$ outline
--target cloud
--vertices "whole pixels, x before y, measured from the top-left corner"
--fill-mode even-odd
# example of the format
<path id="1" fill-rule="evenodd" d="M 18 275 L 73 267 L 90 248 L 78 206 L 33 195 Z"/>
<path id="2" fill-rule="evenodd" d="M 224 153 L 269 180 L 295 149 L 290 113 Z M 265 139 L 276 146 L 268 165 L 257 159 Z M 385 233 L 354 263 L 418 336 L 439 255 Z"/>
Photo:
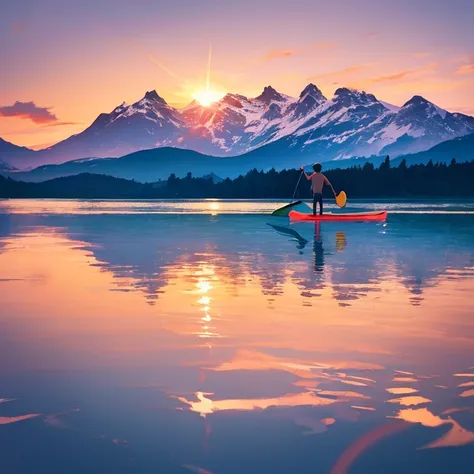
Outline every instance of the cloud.
<path id="1" fill-rule="evenodd" d="M 418 70 L 407 70 L 398 73 L 371 78 L 371 82 L 384 82 L 398 80 L 403 78 L 409 75 L 414 73 Z"/>
<path id="2" fill-rule="evenodd" d="M 360 65 L 356 65 L 350 66 L 341 70 L 323 74 L 313 76 L 308 78 L 308 80 L 322 79 L 333 78 L 344 76 L 346 76 L 364 69 L 370 66 L 367 64 L 358 64 Z"/>
<path id="3" fill-rule="evenodd" d="M 456 70 L 456 74 L 464 75 L 467 74 L 474 74 L 474 60 L 472 63 L 463 65 L 457 68 Z"/>
<path id="4" fill-rule="evenodd" d="M 50 108 L 44 107 L 39 107 L 33 102 L 23 102 L 17 101 L 11 106 L 6 106 L 0 107 L 0 117 L 16 117 L 27 120 L 30 120 L 37 124 L 46 124 L 59 121 L 58 119 L 54 114 L 50 112 Z"/>
<path id="5" fill-rule="evenodd" d="M 422 72 L 435 70 L 440 63 L 434 62 L 419 68 L 406 70 L 391 74 L 387 75 L 380 76 L 369 79 L 370 82 L 375 83 L 396 81 L 404 78 L 408 76 Z"/>
<path id="6" fill-rule="evenodd" d="M 337 42 L 325 42 L 323 43 L 316 43 L 311 45 L 298 48 L 287 49 L 279 48 L 273 50 L 261 58 L 261 62 L 265 62 L 277 59 L 282 59 L 290 57 L 298 54 L 305 53 L 313 51 L 325 51 L 333 49 L 337 47 Z"/>
<path id="7" fill-rule="evenodd" d="M 54 127 L 61 126 L 76 125 L 80 124 L 80 122 L 76 122 L 60 121 L 56 121 L 58 122 L 53 122 L 45 124 L 44 127 Z"/>
<path id="8" fill-rule="evenodd" d="M 268 54 L 262 58 L 262 61 L 271 61 L 269 60 L 277 59 L 286 58 L 294 55 L 297 50 L 276 49 L 271 51 Z"/>
<path id="9" fill-rule="evenodd" d="M 72 125 L 77 125 L 78 122 L 60 121 L 55 114 L 52 113 L 50 107 L 38 107 L 33 101 L 29 102 L 23 102 L 17 101 L 11 106 L 6 106 L 0 107 L 0 117 L 14 117 L 26 120 L 30 120 L 36 124 L 40 125 L 43 127 L 54 127 Z"/>

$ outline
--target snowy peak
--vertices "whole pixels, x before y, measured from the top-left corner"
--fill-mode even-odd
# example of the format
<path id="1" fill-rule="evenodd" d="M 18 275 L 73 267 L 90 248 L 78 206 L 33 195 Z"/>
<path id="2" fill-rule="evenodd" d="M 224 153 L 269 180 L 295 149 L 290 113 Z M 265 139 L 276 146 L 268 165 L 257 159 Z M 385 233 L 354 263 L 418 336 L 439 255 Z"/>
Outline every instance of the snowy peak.
<path id="1" fill-rule="evenodd" d="M 288 111 L 293 114 L 293 119 L 299 119 L 307 115 L 317 108 L 322 104 L 327 101 L 326 97 L 322 93 L 314 84 L 310 83 L 303 90 L 300 94 L 299 99 L 290 105 Z"/>
<path id="2" fill-rule="evenodd" d="M 335 91 L 333 101 L 339 103 L 345 107 L 357 106 L 358 105 L 371 105 L 378 102 L 373 94 L 368 94 L 364 91 L 358 91 L 354 89 L 344 88 L 339 88 Z"/>
<path id="3" fill-rule="evenodd" d="M 303 100 L 308 97 L 311 97 L 320 103 L 328 99 L 326 99 L 326 98 L 321 91 L 317 86 L 311 83 L 310 82 L 303 90 L 300 94 L 300 100 Z"/>
<path id="4" fill-rule="evenodd" d="M 408 110 L 412 113 L 418 114 L 422 113 L 432 117 L 438 114 L 442 119 L 446 118 L 447 111 L 440 108 L 423 97 L 418 95 L 415 95 L 408 101 L 403 105 L 402 110 Z"/>
<path id="5" fill-rule="evenodd" d="M 269 104 L 273 101 L 281 102 L 285 102 L 285 98 L 272 87 L 270 86 L 266 86 L 261 94 L 257 97 L 254 100 L 262 102 L 268 105 Z"/>
<path id="6" fill-rule="evenodd" d="M 144 99 L 149 100 L 147 101 L 159 102 L 163 104 L 166 104 L 166 101 L 157 94 L 156 90 L 151 90 L 153 91 L 147 91 L 144 97 Z"/>
<path id="7" fill-rule="evenodd" d="M 425 98 L 419 95 L 415 95 L 403 105 L 403 107 L 416 106 L 424 105 L 430 103 Z"/>
<path id="8" fill-rule="evenodd" d="M 221 100 L 220 102 L 224 104 L 239 108 L 243 108 L 243 102 L 247 102 L 247 98 L 243 96 L 236 94 L 227 93 Z"/>
<path id="9" fill-rule="evenodd" d="M 122 104 L 116 107 L 112 112 L 112 114 L 119 114 L 125 110 L 128 106 L 126 103 L 127 102 L 122 102 Z"/>

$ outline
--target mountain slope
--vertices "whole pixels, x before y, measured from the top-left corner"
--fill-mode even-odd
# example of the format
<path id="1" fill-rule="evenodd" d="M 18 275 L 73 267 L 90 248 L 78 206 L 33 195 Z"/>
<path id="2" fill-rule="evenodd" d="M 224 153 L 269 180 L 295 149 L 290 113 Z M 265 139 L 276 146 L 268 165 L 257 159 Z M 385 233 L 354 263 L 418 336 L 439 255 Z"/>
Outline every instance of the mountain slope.
<path id="1" fill-rule="evenodd" d="M 78 175 L 58 178 L 38 183 L 17 181 L 0 176 L 0 196 L 11 197 L 39 197 L 50 196 L 58 198 L 64 197 L 69 198 L 79 198 L 83 197 L 92 198 L 127 198 L 140 196 L 144 189 L 144 185 L 133 181 L 102 175 L 85 173 Z M 159 184 L 147 186 L 152 189 Z"/>
<path id="2" fill-rule="evenodd" d="M 3 171 L 14 171 L 16 168 L 2 160 L 0 160 L 0 172 Z"/>
<path id="3" fill-rule="evenodd" d="M 426 151 L 402 156 L 393 161 L 396 166 L 402 159 L 406 159 L 408 165 L 418 164 L 422 163 L 425 164 L 431 159 L 434 163 L 439 162 L 448 163 L 454 158 L 458 162 L 474 161 L 474 133 L 446 141 L 437 145 Z"/>
<path id="4" fill-rule="evenodd" d="M 16 166 L 25 168 L 25 167 L 29 166 L 29 160 L 33 158 L 36 154 L 36 152 L 28 148 L 15 145 L 7 141 L 0 138 L 0 170 L 15 169 Z"/>

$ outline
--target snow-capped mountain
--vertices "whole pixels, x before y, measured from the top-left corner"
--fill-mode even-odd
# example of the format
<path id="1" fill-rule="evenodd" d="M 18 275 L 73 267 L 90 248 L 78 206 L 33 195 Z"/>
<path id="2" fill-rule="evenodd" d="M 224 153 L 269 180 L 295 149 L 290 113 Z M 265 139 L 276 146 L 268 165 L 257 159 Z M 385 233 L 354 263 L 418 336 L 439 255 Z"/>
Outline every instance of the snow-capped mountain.
<path id="1" fill-rule="evenodd" d="M 441 142 L 465 135 L 474 131 L 474 118 L 458 113 L 450 113 L 419 96 L 415 96 L 400 107 L 379 100 L 371 94 L 346 88 L 338 88 L 331 99 L 327 99 L 314 84 L 308 84 L 297 98 L 286 96 L 268 85 L 255 99 L 230 93 L 207 108 L 194 101 L 181 110 L 172 107 L 154 91 L 147 92 L 143 98 L 131 105 L 122 104 L 109 113 L 100 114 L 86 130 L 42 151 L 29 153 L 27 160 L 12 160 L 0 156 L 6 162 L 20 168 L 34 164 L 62 163 L 73 159 L 88 158 L 120 157 L 139 150 L 163 147 L 183 148 L 218 157 L 242 155 L 249 152 L 260 159 L 280 157 L 279 162 L 291 156 L 298 156 L 299 161 L 305 162 L 304 155 L 321 161 L 386 154 L 394 156 L 426 150 Z"/>
<path id="2" fill-rule="evenodd" d="M 438 107 L 421 97 L 415 96 L 400 108 L 376 99 L 374 95 L 345 88 L 338 88 L 332 99 L 323 101 L 312 110 L 301 118 L 290 117 L 268 145 L 261 149 L 255 149 L 251 152 L 255 158 L 262 159 L 268 156 L 280 163 L 280 157 L 291 156 L 309 156 L 320 161 L 324 161 L 347 158 L 356 156 L 361 157 L 390 154 L 395 155 L 413 153 L 428 149 L 437 144 L 450 139 L 466 135 L 474 131 L 474 118 L 460 114 L 452 114 Z"/>
<path id="3" fill-rule="evenodd" d="M 309 84 L 296 99 L 282 95 L 270 86 L 266 87 L 261 95 L 254 99 L 234 94 L 227 94 L 222 100 L 207 108 L 194 103 L 181 112 L 185 122 L 199 132 L 200 141 L 193 140 L 191 135 L 184 135 L 177 146 L 219 156 L 230 156 L 251 151 L 268 144 L 273 144 L 266 150 L 270 153 L 279 152 L 293 155 L 299 153 L 317 155 L 321 161 L 359 156 L 367 156 L 390 153 L 396 155 L 426 150 L 439 143 L 474 131 L 474 118 L 461 114 L 451 114 L 419 96 L 415 96 L 401 107 L 378 100 L 374 95 L 346 88 L 337 89 L 332 99 L 328 100 L 315 85 Z"/>
<path id="4" fill-rule="evenodd" d="M 65 161 L 76 158 L 93 157 L 118 157 L 136 151 L 175 144 L 186 126 L 180 114 L 175 108 L 171 107 L 154 90 L 146 93 L 142 99 L 130 105 L 123 103 L 117 107 L 109 114 L 104 113 L 100 114 L 90 127 L 83 132 L 73 136 L 41 152 L 53 156 L 60 161 Z"/>
<path id="5" fill-rule="evenodd" d="M 452 114 L 438 107 L 420 96 L 415 96 L 404 104 L 385 129 L 375 134 L 374 138 L 385 144 L 383 152 L 397 155 L 406 153 L 407 147 L 411 153 L 424 151 L 444 141 L 460 136 L 466 135 L 474 130 L 474 121 L 461 114 Z"/>
<path id="6" fill-rule="evenodd" d="M 283 123 L 284 118 L 291 114 L 290 108 L 297 102 L 294 98 L 279 93 L 270 86 L 266 86 L 260 96 L 252 99 L 236 94 L 228 94 L 219 101 L 209 107 L 204 107 L 195 102 L 180 111 L 184 120 L 190 126 L 177 145 L 182 148 L 194 149 L 200 152 L 218 156 L 230 156 L 240 154 L 269 142 Z"/>

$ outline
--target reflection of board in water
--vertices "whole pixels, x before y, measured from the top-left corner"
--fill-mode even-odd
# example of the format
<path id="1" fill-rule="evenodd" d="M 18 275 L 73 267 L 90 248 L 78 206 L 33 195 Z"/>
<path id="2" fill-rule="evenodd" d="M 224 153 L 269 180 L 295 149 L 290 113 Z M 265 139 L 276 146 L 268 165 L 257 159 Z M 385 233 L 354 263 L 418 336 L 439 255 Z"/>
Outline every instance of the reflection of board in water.
<path id="1" fill-rule="evenodd" d="M 276 230 L 279 234 L 292 237 L 298 242 L 297 248 L 299 249 L 303 249 L 309 241 L 304 238 L 296 231 L 287 227 L 267 223 L 269 226 Z"/>

